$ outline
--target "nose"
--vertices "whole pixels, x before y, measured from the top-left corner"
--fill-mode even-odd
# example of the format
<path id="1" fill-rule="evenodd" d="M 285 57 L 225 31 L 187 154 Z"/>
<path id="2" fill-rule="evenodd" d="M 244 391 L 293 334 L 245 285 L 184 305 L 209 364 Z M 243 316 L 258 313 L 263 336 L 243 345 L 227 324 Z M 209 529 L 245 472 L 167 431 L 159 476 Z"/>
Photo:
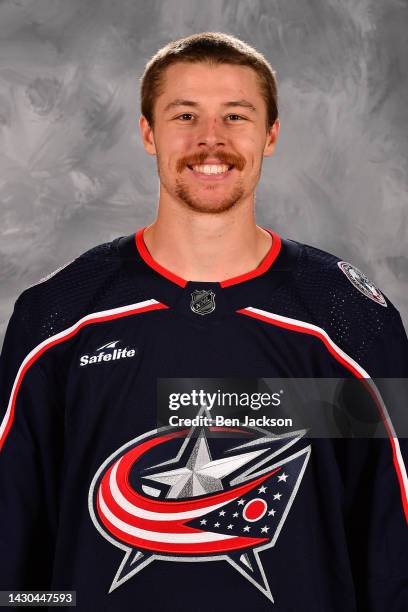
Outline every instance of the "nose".
<path id="1" fill-rule="evenodd" d="M 214 146 L 224 145 L 226 141 L 225 129 L 220 123 L 219 118 L 209 118 L 202 122 L 200 130 L 198 136 L 198 145 L 201 146 L 216 147 Z"/>

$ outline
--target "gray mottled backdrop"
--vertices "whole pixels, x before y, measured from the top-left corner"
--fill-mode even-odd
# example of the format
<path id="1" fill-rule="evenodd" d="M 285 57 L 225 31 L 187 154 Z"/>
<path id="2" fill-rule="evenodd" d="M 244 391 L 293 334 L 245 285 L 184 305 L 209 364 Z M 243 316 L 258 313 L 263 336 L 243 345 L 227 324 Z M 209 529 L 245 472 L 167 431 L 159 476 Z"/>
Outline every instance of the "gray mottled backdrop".
<path id="1" fill-rule="evenodd" d="M 176 37 L 204 30 L 218 30 L 232 33 L 253 44 L 268 57 L 279 75 L 281 134 L 275 156 L 266 160 L 257 198 L 258 223 L 271 227 L 285 236 L 316 245 L 354 263 L 373 278 L 394 303 L 408 323 L 408 296 L 407 115 L 408 1 L 399 0 L 235 0 L 31 0 L 0 0 L 0 344 L 16 297 L 26 287 L 91 246 L 131 232 L 154 219 L 158 189 L 155 161 L 144 153 L 138 134 L 139 99 L 138 80 L 147 59 L 163 44 Z"/>

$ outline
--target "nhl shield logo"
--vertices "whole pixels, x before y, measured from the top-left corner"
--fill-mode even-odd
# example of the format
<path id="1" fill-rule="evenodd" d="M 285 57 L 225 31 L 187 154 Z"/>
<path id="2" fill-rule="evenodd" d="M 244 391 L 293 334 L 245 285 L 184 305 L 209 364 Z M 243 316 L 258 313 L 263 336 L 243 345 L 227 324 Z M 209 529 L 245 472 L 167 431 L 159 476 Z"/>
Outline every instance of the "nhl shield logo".
<path id="1" fill-rule="evenodd" d="M 338 266 L 354 286 L 357 289 L 364 295 L 382 306 L 387 307 L 387 303 L 381 291 L 375 286 L 373 282 L 368 279 L 367 276 L 358 269 L 349 263 L 344 261 L 338 262 Z"/>
<path id="2" fill-rule="evenodd" d="M 210 290 L 194 290 L 191 295 L 191 301 L 190 306 L 192 311 L 197 314 L 203 315 L 211 313 L 215 310 L 215 293 Z"/>

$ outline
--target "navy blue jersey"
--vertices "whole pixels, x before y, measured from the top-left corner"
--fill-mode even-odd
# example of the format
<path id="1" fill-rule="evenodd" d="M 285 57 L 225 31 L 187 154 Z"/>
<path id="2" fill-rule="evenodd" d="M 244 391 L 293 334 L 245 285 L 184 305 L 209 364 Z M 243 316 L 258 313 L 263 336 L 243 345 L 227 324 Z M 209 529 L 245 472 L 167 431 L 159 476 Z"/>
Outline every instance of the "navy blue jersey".
<path id="1" fill-rule="evenodd" d="M 188 282 L 159 265 L 148 253 L 141 230 L 95 247 L 25 291 L 18 297 L 6 332 L 0 366 L 0 589 L 76 590 L 79 611 L 178 610 L 259 610 L 327 612 L 402 612 L 408 610 L 408 561 L 407 442 L 397 434 L 384 404 L 381 409 L 387 436 L 377 439 L 319 439 L 295 431 L 276 436 L 255 427 L 199 427 L 157 426 L 157 381 L 162 379 L 335 378 L 406 378 L 408 373 L 408 343 L 398 311 L 362 272 L 326 252 L 273 234 L 272 248 L 258 267 L 249 273 L 220 282 Z"/>

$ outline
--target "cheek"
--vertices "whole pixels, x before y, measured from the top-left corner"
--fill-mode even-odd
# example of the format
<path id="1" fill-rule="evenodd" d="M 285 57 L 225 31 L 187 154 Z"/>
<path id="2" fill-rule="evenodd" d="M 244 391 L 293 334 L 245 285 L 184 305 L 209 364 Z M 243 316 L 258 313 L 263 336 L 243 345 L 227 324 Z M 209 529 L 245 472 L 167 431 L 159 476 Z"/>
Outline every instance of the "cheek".
<path id="1" fill-rule="evenodd" d="M 180 130 L 170 135 L 170 146 L 173 153 L 177 156 L 183 155 L 187 153 L 191 153 L 194 148 L 196 144 L 196 140 L 193 135 L 191 131 L 185 130 L 186 131 Z"/>
<path id="2" fill-rule="evenodd" d="M 253 135 L 240 135 L 230 141 L 236 151 L 243 156 L 249 161 L 253 162 L 256 166 L 256 160 L 261 157 L 263 152 L 264 142 L 260 138 Z"/>
<path id="3" fill-rule="evenodd" d="M 192 152 L 196 152 L 196 148 L 194 146 L 194 140 L 190 135 L 177 133 L 169 135 L 167 140 L 162 149 L 163 156 L 163 160 L 169 169 L 173 169 L 179 159 L 187 155 L 191 155 Z"/>
<path id="4" fill-rule="evenodd" d="M 263 140 L 259 139 L 254 139 L 253 144 L 252 153 L 252 157 L 253 167 L 257 169 L 258 171 L 261 166 L 262 166 L 263 158 L 263 154 L 265 143 Z"/>

